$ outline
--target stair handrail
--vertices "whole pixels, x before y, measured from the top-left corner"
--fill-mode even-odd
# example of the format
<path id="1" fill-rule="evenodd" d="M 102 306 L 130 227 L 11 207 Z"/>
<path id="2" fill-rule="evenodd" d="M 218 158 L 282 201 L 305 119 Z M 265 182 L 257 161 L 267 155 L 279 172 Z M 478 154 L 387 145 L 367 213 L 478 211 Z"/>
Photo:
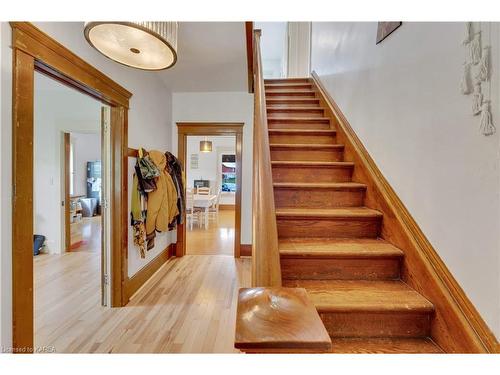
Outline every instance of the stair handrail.
<path id="1" fill-rule="evenodd" d="M 278 244 L 278 235 L 276 219 L 269 139 L 266 104 L 265 87 L 262 69 L 262 63 L 260 47 L 261 30 L 254 30 L 254 41 L 253 45 L 254 53 L 254 118 L 253 141 L 253 180 L 252 203 L 252 286 L 257 287 L 276 287 L 281 286 L 281 271 Z"/>

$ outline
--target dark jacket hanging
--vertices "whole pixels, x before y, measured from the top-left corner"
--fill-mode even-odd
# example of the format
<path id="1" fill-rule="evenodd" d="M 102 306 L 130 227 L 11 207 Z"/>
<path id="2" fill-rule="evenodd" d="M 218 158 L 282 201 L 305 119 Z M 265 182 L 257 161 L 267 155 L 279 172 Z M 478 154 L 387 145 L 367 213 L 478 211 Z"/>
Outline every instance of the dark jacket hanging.
<path id="1" fill-rule="evenodd" d="M 170 227 L 174 228 L 178 224 L 182 224 L 182 220 L 185 210 L 185 200 L 184 185 L 183 170 L 182 166 L 180 162 L 174 155 L 167 151 L 165 154 L 167 161 L 167 169 L 173 181 L 176 188 L 178 197 L 177 201 L 177 205 L 179 213 L 175 219 L 170 223 Z"/>

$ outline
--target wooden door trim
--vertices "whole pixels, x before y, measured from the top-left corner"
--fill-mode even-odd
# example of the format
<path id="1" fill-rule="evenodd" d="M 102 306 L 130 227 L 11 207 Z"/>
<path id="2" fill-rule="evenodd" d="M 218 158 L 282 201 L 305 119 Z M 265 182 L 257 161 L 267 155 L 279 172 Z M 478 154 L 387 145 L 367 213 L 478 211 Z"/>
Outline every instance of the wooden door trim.
<path id="1" fill-rule="evenodd" d="M 234 257 L 239 258 L 241 254 L 241 198 L 242 164 L 243 130 L 244 122 L 177 122 L 178 134 L 178 158 L 186 172 L 187 135 L 188 136 L 235 136 L 236 140 L 235 150 L 236 156 L 236 177 L 238 182 L 236 187 L 235 202 L 235 226 L 234 249 Z M 186 225 L 180 224 L 177 230 L 176 257 L 180 257 L 186 254 Z M 183 223 L 186 219 L 184 215 Z"/>
<path id="2" fill-rule="evenodd" d="M 129 100 L 132 94 L 127 90 L 107 76 L 72 52 L 64 46 L 29 22 L 11 22 L 12 32 L 12 48 L 22 51 L 31 56 L 35 59 L 35 63 L 40 70 L 52 75 L 55 78 L 78 90 L 82 91 L 94 97 L 111 105 L 122 105 L 129 108 Z M 71 77 L 73 82 L 68 82 L 68 77 Z"/>
<path id="3" fill-rule="evenodd" d="M 12 246 L 12 275 L 13 351 L 29 352 L 33 350 L 34 336 L 33 265 L 33 154 L 34 72 L 38 71 L 52 77 L 69 86 L 87 94 L 111 106 L 111 159 L 113 168 L 111 186 L 112 195 L 111 200 L 113 211 L 110 219 L 112 238 L 111 250 L 112 306 L 122 306 L 126 301 L 123 285 L 127 271 L 127 219 L 128 215 L 127 192 L 127 116 L 130 98 L 132 94 L 115 82 L 30 23 L 22 22 L 12 22 L 13 73 L 12 100 L 13 151 Z"/>

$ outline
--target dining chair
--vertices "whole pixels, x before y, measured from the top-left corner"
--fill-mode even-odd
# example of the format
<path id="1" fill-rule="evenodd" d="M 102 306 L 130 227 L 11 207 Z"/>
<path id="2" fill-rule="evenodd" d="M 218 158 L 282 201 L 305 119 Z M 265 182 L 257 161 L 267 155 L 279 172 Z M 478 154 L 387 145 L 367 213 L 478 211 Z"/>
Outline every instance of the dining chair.
<path id="1" fill-rule="evenodd" d="M 193 228 L 193 222 L 196 218 L 196 222 L 197 221 L 199 226 L 201 226 L 201 222 L 203 217 L 203 215 L 201 215 L 201 210 L 194 207 L 194 195 L 192 189 L 186 189 L 186 219 L 188 223 L 190 230 L 194 229 Z"/>
<path id="2" fill-rule="evenodd" d="M 218 222 L 219 204 L 220 204 L 221 190 L 222 189 L 218 188 L 215 201 L 214 202 L 209 208 L 209 217 L 211 218 L 215 218 Z"/>
<path id="3" fill-rule="evenodd" d="M 197 194 L 202 195 L 210 195 L 210 188 L 208 187 L 198 187 L 197 190 Z"/>

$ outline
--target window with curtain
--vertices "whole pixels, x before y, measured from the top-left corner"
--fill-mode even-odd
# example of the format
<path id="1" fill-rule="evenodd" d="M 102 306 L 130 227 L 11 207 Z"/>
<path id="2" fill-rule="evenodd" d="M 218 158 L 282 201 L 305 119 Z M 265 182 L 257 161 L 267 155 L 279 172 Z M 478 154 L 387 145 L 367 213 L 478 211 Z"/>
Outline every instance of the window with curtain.
<path id="1" fill-rule="evenodd" d="M 221 190 L 228 192 L 236 192 L 236 169 L 235 154 L 222 154 L 221 173 Z"/>

